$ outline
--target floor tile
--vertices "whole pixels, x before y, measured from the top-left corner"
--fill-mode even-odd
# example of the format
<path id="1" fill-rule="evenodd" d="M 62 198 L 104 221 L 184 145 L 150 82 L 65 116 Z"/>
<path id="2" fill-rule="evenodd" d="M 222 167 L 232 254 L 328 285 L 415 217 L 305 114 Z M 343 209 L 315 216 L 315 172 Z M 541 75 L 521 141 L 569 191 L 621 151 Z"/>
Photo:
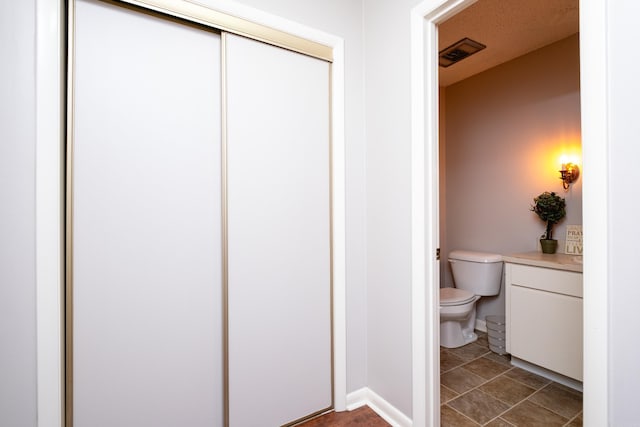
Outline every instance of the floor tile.
<path id="1" fill-rule="evenodd" d="M 535 392 L 534 389 L 511 379 L 503 375 L 502 375 L 481 386 L 480 389 L 484 392 L 512 406 L 522 401 Z"/>
<path id="2" fill-rule="evenodd" d="M 459 395 L 458 393 L 448 388 L 441 384 L 440 389 L 440 400 L 441 404 L 453 399 Z"/>
<path id="3" fill-rule="evenodd" d="M 529 398 L 530 401 L 551 410 L 556 413 L 570 419 L 582 411 L 582 393 L 573 389 L 557 383 L 551 383 Z"/>
<path id="4" fill-rule="evenodd" d="M 485 424 L 508 409 L 510 406 L 502 402 L 477 389 L 475 389 L 449 402 L 447 405 L 455 409 L 471 419 L 481 424 Z"/>
<path id="5" fill-rule="evenodd" d="M 476 342 L 476 344 L 483 346 L 488 348 L 488 337 L 487 333 L 476 331 L 478 338 Z"/>
<path id="6" fill-rule="evenodd" d="M 582 427 L 583 425 L 583 414 L 582 412 L 578 415 L 567 424 L 566 427 Z"/>
<path id="7" fill-rule="evenodd" d="M 470 362 L 464 365 L 464 368 L 487 380 L 494 378 L 499 375 L 510 369 L 510 367 L 483 357 L 481 357 Z"/>
<path id="8" fill-rule="evenodd" d="M 454 354 L 446 350 L 441 349 L 440 354 L 440 372 L 442 373 L 448 371 L 457 367 L 467 362 Z"/>
<path id="9" fill-rule="evenodd" d="M 461 367 L 452 370 L 442 375 L 441 376 L 441 384 L 458 393 L 463 393 L 476 387 L 485 382 L 484 379 Z"/>
<path id="10" fill-rule="evenodd" d="M 484 357 L 497 362 L 511 367 L 511 359 L 510 355 L 506 354 L 507 355 L 501 355 L 494 352 L 490 352 L 484 356 L 482 357 Z"/>
<path id="11" fill-rule="evenodd" d="M 489 353 L 488 347 L 484 347 L 475 343 L 471 343 L 461 347 L 451 349 L 447 349 L 447 351 L 466 361 L 470 361 L 483 355 Z"/>
<path id="12" fill-rule="evenodd" d="M 527 400 L 524 401 L 507 412 L 501 415 L 502 418 L 516 426 L 529 427 L 560 427 L 567 423 L 568 419 L 557 414 L 545 408 L 543 408 Z"/>
<path id="13" fill-rule="evenodd" d="M 454 349 L 440 348 L 441 368 L 441 412 L 442 426 L 462 427 L 482 425 L 486 427 L 582 427 L 583 422 L 582 407 L 582 393 L 512 365 L 510 355 L 502 355 L 489 351 L 486 333 L 479 332 L 476 342 Z"/>
<path id="14" fill-rule="evenodd" d="M 467 418 L 446 405 L 441 405 L 441 427 L 477 427 L 480 425 Z"/>
<path id="15" fill-rule="evenodd" d="M 510 423 L 506 421 L 501 418 L 497 418 L 486 424 L 485 423 L 485 427 L 515 427 Z"/>
<path id="16" fill-rule="evenodd" d="M 505 373 L 506 376 L 522 383 L 537 390 L 545 386 L 552 381 L 545 378 L 535 374 L 529 372 L 519 368 L 515 368 Z"/>

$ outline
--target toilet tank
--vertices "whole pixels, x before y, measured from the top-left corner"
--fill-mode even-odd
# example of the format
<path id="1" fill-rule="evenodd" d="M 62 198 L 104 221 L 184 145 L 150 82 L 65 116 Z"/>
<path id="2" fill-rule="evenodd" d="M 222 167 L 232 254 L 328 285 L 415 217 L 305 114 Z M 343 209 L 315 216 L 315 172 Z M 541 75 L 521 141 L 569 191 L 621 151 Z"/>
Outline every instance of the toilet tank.
<path id="1" fill-rule="evenodd" d="M 479 296 L 485 296 L 498 295 L 502 279 L 502 266 L 503 268 L 502 256 L 498 254 L 460 250 L 454 250 L 449 255 L 449 261 L 453 276 L 455 288 L 467 290 Z"/>

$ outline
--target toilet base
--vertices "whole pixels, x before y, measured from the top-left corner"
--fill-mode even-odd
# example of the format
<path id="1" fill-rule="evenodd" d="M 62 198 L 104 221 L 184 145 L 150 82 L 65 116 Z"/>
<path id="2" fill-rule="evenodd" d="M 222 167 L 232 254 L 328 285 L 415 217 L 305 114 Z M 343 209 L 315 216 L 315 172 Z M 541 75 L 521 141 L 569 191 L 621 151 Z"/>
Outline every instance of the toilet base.
<path id="1" fill-rule="evenodd" d="M 447 319 L 448 316 L 443 316 L 441 312 L 440 325 L 440 346 L 447 348 L 457 348 L 476 341 L 478 338 L 477 334 L 474 332 L 476 315 L 475 302 L 474 300 L 472 310 L 465 317 L 452 320 Z"/>
<path id="2" fill-rule="evenodd" d="M 440 323 L 440 346 L 447 348 L 457 348 L 476 341 L 478 338 L 477 334 L 472 330 L 462 330 L 460 321 L 449 321 Z"/>

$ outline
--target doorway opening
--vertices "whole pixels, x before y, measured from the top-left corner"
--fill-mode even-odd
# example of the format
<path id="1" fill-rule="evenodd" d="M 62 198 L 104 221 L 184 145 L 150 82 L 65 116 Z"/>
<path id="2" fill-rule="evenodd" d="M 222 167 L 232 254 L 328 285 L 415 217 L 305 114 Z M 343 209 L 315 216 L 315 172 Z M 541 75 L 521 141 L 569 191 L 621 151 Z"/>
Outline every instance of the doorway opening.
<path id="1" fill-rule="evenodd" d="M 412 169 L 413 287 L 413 324 L 414 350 L 413 365 L 415 377 L 413 399 L 414 425 L 440 425 L 440 391 L 439 328 L 438 297 L 440 278 L 440 262 L 436 260 L 436 250 L 439 246 L 438 178 L 436 173 L 439 161 L 438 148 L 438 26 L 475 2 L 471 0 L 424 1 L 412 11 L 412 141 Z M 605 38 L 604 25 L 598 17 L 601 7 L 580 4 L 580 66 L 581 132 L 583 156 L 589 157 L 591 172 L 606 171 L 605 156 L 600 159 L 594 155 L 603 154 L 603 148 L 598 147 L 606 133 L 606 116 L 603 106 L 591 103 L 602 100 L 605 93 Z M 607 406 L 590 405 L 589 402 L 606 401 L 606 331 L 594 327 L 595 318 L 602 322 L 606 320 L 606 291 L 596 291 L 589 286 L 599 279 L 606 280 L 607 264 L 589 270 L 584 282 L 585 296 L 584 325 L 585 383 L 590 385 L 585 391 L 585 418 L 606 422 Z M 596 206 L 590 200 L 596 191 L 607 190 L 585 187 L 583 225 L 590 230 L 606 219 L 606 213 L 596 213 Z M 585 248 L 585 265 L 591 265 L 589 261 L 597 256 L 606 256 L 606 249 Z M 590 237 L 597 241 L 605 241 L 607 235 L 595 229 Z M 589 42 L 598 46 L 595 50 L 585 51 L 584 46 Z"/>
<path id="2" fill-rule="evenodd" d="M 560 155 L 580 155 L 579 17 L 577 0 L 554 2 L 526 1 L 508 5 L 496 0 L 480 0 L 437 26 L 439 50 L 466 36 L 487 45 L 486 49 L 449 67 L 439 66 L 439 214 L 441 259 L 440 264 L 440 288 L 463 287 L 458 276 L 454 279 L 448 257 L 453 249 L 495 254 L 496 258 L 517 253 L 539 252 L 537 240 L 545 224 L 529 211 L 533 198 L 544 191 L 555 192 L 566 200 L 566 216 L 554 228 L 554 237 L 564 241 L 567 224 L 582 225 L 582 180 L 565 190 L 558 176 Z M 527 354 L 504 340 L 507 334 L 487 330 L 485 320 L 492 316 L 509 316 L 508 285 L 499 279 L 481 286 L 494 286 L 496 291 L 483 291 L 469 322 L 478 340 L 457 348 L 448 348 L 452 335 L 440 336 L 440 382 L 442 423 L 454 423 L 467 417 L 481 424 L 496 418 L 514 421 L 525 407 L 528 417 L 547 409 L 561 423 L 581 417 L 582 392 L 564 389 L 561 384 L 582 389 L 580 381 L 537 370 L 551 379 L 534 375 L 513 367 L 520 365 L 518 357 L 510 361 L 507 351 L 529 361 Z M 577 359 L 570 365 L 579 371 L 578 379 L 582 379 L 582 313 L 575 314 L 579 338 L 564 340 Z M 540 347 L 554 351 L 547 337 L 540 329 Z M 559 401 L 559 393 L 568 400 L 561 408 L 544 400 Z M 541 356 L 539 364 L 546 367 L 555 363 Z M 529 342 L 535 342 L 538 331 L 529 331 Z M 539 311 L 542 319 L 543 307 L 532 307 L 532 312 Z M 564 253 L 565 245 L 561 243 L 557 253 Z M 480 406 L 488 408 L 480 413 L 474 409 Z M 582 310 L 582 298 L 574 300 Z"/>

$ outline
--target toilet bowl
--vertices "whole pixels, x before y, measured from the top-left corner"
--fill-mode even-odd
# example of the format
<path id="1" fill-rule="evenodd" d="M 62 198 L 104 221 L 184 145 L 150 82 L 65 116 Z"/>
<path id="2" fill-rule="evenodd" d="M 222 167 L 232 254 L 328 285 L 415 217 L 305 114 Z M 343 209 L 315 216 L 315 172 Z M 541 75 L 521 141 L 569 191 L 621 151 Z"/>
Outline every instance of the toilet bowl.
<path id="1" fill-rule="evenodd" d="M 475 323 L 475 306 L 480 297 L 475 295 L 471 292 L 455 288 L 440 288 L 440 345 L 447 348 L 456 348 L 478 340 L 474 331 Z"/>
<path id="2" fill-rule="evenodd" d="M 450 252 L 449 259 L 452 270 L 455 288 L 440 288 L 440 345 L 447 348 L 457 348 L 477 340 L 477 334 L 474 333 L 476 316 L 476 302 L 483 296 L 498 295 L 502 277 L 502 255 L 481 252 L 463 251 L 458 250 Z"/>

